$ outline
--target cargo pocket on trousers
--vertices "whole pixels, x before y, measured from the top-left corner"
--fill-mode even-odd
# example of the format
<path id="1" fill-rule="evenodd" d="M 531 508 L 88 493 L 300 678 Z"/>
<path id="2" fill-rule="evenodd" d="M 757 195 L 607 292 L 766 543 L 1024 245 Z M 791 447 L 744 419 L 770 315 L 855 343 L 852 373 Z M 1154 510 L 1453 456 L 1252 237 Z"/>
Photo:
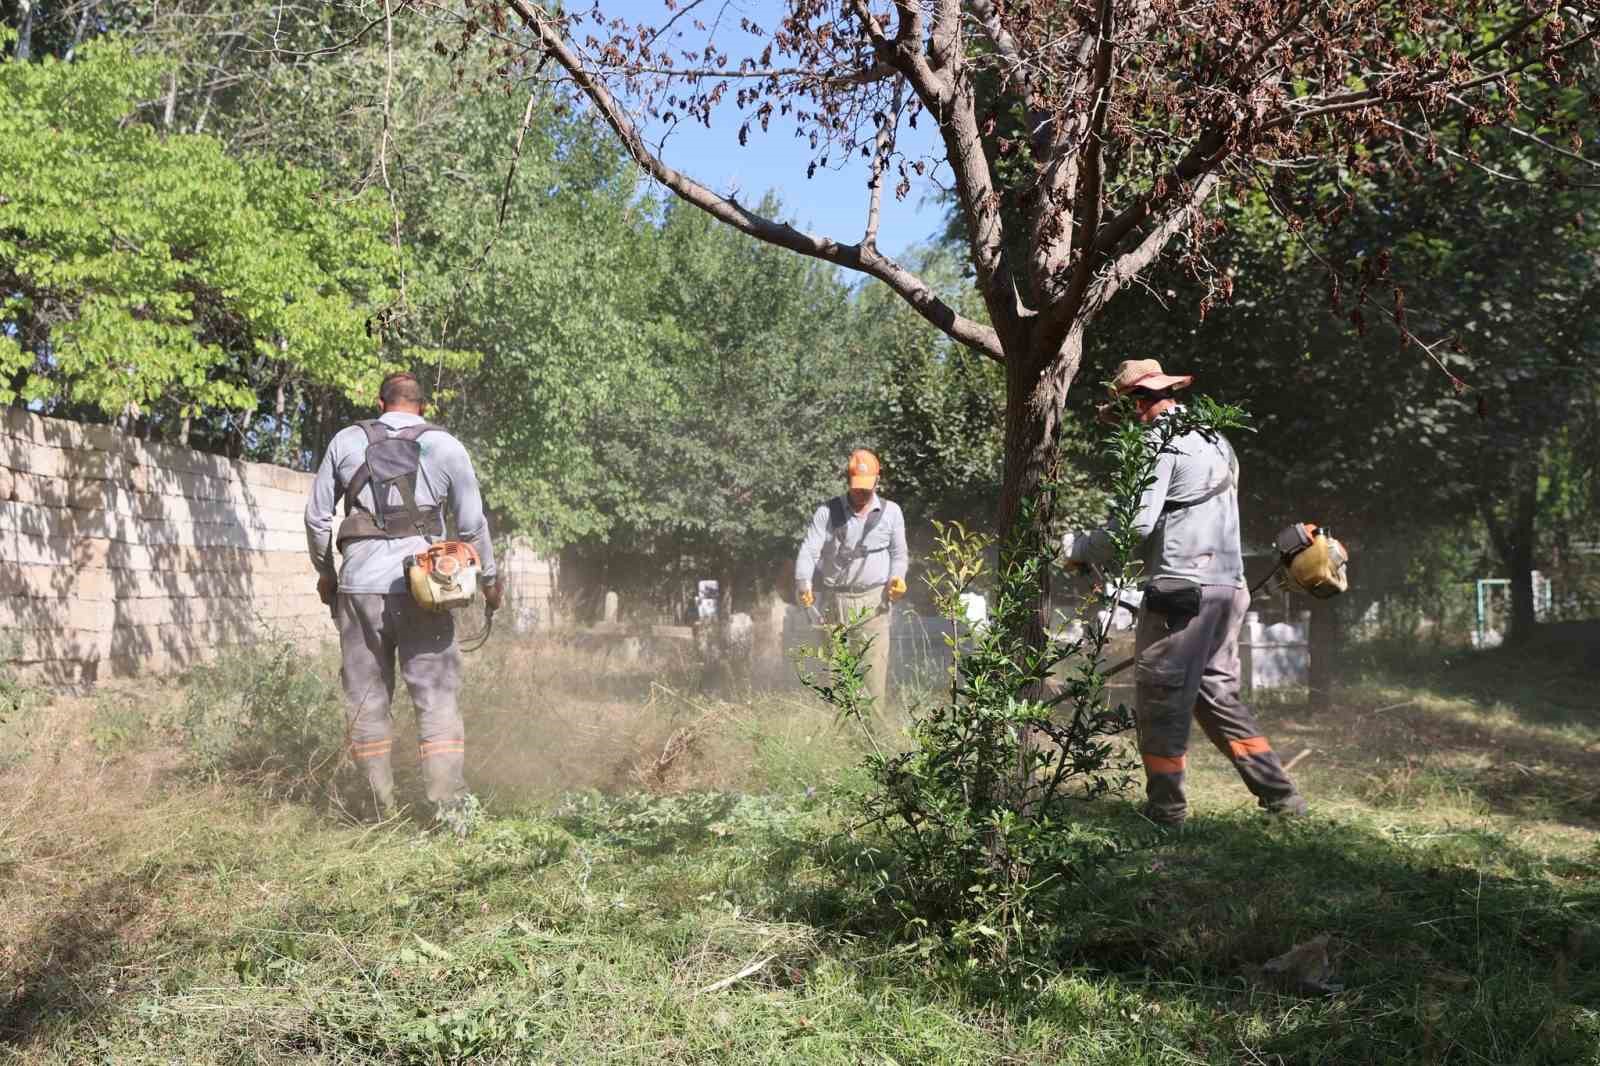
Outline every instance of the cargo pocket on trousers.
<path id="1" fill-rule="evenodd" d="M 1141 751 L 1168 754 L 1184 751 L 1190 708 L 1180 706 L 1186 675 L 1184 669 L 1176 664 L 1157 661 L 1135 663 L 1135 678 L 1138 697 L 1138 732 Z"/>

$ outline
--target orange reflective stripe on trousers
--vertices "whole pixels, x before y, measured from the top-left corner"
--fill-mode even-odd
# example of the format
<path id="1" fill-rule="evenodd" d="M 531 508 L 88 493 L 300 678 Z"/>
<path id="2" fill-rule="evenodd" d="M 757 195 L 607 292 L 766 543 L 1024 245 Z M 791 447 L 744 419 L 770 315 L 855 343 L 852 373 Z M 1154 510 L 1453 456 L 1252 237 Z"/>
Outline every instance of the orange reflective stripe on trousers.
<path id="1" fill-rule="evenodd" d="M 1266 738 L 1260 735 L 1237 740 L 1228 740 L 1228 746 L 1233 758 L 1238 759 L 1253 755 L 1268 754 L 1273 750 Z"/>
<path id="2" fill-rule="evenodd" d="M 1142 753 L 1141 757 L 1147 772 L 1161 774 L 1180 774 L 1186 771 L 1186 756 L 1168 757 Z"/>

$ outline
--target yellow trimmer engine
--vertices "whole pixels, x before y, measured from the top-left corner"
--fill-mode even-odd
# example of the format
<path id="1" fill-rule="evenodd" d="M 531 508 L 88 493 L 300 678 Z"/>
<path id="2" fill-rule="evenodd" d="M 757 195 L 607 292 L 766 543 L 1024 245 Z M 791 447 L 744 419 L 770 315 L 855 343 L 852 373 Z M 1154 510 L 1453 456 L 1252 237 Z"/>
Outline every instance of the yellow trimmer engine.
<path id="1" fill-rule="evenodd" d="M 1285 528 L 1276 539 L 1276 545 L 1291 585 L 1319 598 L 1330 598 L 1348 589 L 1347 563 L 1349 556 L 1343 544 L 1329 535 L 1326 529 L 1311 523 L 1298 523 Z"/>
<path id="2" fill-rule="evenodd" d="M 426 610 L 440 613 L 470 605 L 477 592 L 480 564 L 479 556 L 469 544 L 458 541 L 445 541 L 433 545 L 425 552 L 405 558 L 404 565 L 408 586 L 415 603 Z"/>

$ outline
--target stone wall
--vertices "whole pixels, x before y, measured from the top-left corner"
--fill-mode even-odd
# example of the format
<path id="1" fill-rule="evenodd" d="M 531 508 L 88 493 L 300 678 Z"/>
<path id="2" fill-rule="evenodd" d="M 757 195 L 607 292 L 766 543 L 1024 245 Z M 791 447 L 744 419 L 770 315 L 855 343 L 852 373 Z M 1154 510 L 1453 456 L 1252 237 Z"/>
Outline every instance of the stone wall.
<path id="1" fill-rule="evenodd" d="M 328 611 L 319 601 L 305 546 L 302 514 L 312 475 L 266 464 L 240 462 L 175 446 L 143 442 L 102 427 L 40 417 L 19 409 L 0 409 L 0 653 L 20 676 L 57 685 L 82 685 L 104 679 L 176 671 L 221 647 L 280 633 L 309 643 L 334 638 Z M 529 588 L 524 598 L 549 606 L 555 574 L 526 548 L 510 553 Z"/>
<path id="2" fill-rule="evenodd" d="M 557 625 L 561 622 L 557 596 L 559 561 L 539 555 L 523 538 L 512 538 L 503 549 L 497 539 L 497 569 L 506 588 L 501 617 L 510 622 L 515 633 L 527 633 Z"/>

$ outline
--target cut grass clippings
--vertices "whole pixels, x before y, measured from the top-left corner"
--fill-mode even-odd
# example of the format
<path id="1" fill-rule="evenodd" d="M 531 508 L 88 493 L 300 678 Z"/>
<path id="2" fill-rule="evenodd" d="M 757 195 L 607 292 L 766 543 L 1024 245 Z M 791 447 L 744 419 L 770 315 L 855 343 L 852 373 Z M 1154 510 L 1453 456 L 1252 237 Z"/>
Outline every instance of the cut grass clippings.
<path id="1" fill-rule="evenodd" d="M 540 649 L 473 664 L 469 774 L 490 797 L 485 825 L 465 842 L 426 831 L 411 819 L 364 827 L 248 775 L 199 777 L 179 766 L 156 692 L 146 729 L 125 700 L 77 707 L 83 740 L 71 742 L 70 703 L 52 706 L 51 747 L 5 770 L 0 793 L 0 1059 L 22 1062 L 565 1063 L 1600 1063 L 1600 835 L 1579 802 L 1508 803 L 1485 766 L 1503 764 L 1511 745 L 1531 743 L 1550 766 L 1600 739 L 1600 723 L 1530 705 L 1536 692 L 1444 693 L 1379 678 L 1348 690 L 1339 713 L 1312 720 L 1297 706 L 1267 707 L 1262 717 L 1281 751 L 1313 750 L 1296 770 L 1318 810 L 1306 821 L 1265 822 L 1220 756 L 1194 752 L 1195 817 L 1181 833 L 1153 829 L 1122 799 L 1085 806 L 1083 818 L 1116 828 L 1125 847 L 1111 863 L 1045 898 L 1056 935 L 1024 978 L 1001 982 L 891 922 L 849 870 L 871 860 L 839 833 L 847 813 L 828 806 L 829 783 L 858 756 L 820 708 L 790 696 L 717 702 L 691 695 L 690 679 L 608 666 L 605 678 L 575 653 Z M 1309 994 L 1265 964 L 1324 934 L 1333 994 Z M 657 767 L 668 744 L 690 726 L 652 793 L 638 792 L 637 767 Z M 1396 742 L 1433 734 L 1449 742 L 1397 751 Z"/>

